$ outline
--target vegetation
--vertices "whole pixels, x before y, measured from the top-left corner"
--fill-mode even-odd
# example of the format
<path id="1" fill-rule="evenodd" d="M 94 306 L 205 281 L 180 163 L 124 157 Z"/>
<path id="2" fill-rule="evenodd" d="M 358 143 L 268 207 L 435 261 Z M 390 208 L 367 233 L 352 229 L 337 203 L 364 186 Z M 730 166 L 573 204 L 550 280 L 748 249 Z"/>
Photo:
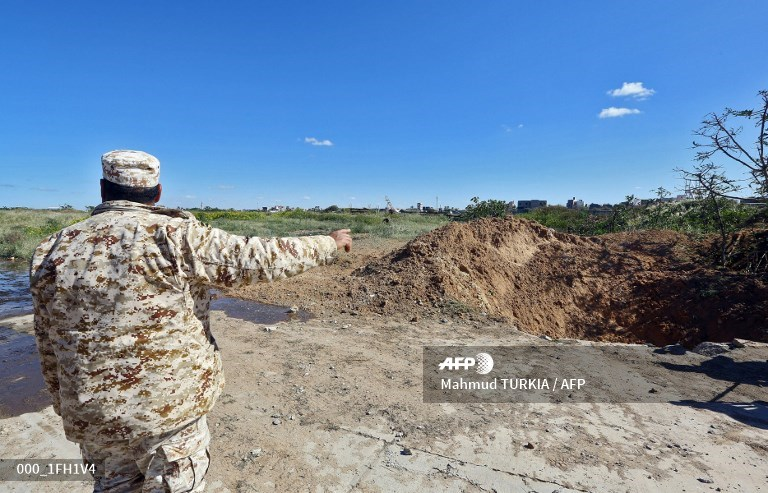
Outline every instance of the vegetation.
<path id="1" fill-rule="evenodd" d="M 198 219 L 207 224 L 239 235 L 268 237 L 279 236 L 325 234 L 336 229 L 347 228 L 352 229 L 352 234 L 367 234 L 375 237 L 409 239 L 447 223 L 448 219 L 441 215 L 393 214 L 382 213 L 318 212 L 296 209 L 291 211 L 281 212 L 241 211 L 192 211 Z"/>
<path id="2" fill-rule="evenodd" d="M 739 191 L 752 193 L 757 198 L 768 202 L 768 134 L 768 90 L 762 90 L 757 93 L 761 100 L 761 106 L 755 109 L 737 110 L 726 108 L 721 114 L 711 113 L 702 120 L 701 125 L 693 134 L 699 139 L 693 142 L 693 146 L 696 150 L 695 165 L 692 171 L 677 169 L 692 184 L 694 193 L 706 196 L 732 197 L 731 193 Z M 744 183 L 731 177 L 726 177 L 722 170 L 722 161 L 739 164 L 749 177 Z M 757 134 L 754 140 L 742 136 L 743 122 L 750 123 L 756 128 Z M 738 121 L 734 127 L 733 120 Z"/>
<path id="3" fill-rule="evenodd" d="M 560 206 L 552 206 L 533 210 L 518 216 L 534 220 L 546 226 L 562 232 L 583 235 L 597 235 L 614 232 L 656 229 L 665 229 L 694 234 L 721 232 L 721 224 L 713 210 L 713 204 L 708 200 L 692 200 L 680 202 L 656 202 L 646 205 L 632 206 L 625 203 L 620 204 L 603 214 L 594 214 L 585 209 L 570 209 Z M 748 224 L 765 220 L 765 208 L 746 207 L 728 199 L 718 198 L 717 203 L 721 213 L 720 218 L 727 231 L 734 231 Z"/>
<path id="4" fill-rule="evenodd" d="M 87 213 L 71 209 L 51 210 L 17 209 L 1 209 L 0 214 L 0 258 L 18 257 L 26 259 L 30 257 L 38 243 L 51 234 L 65 227 L 75 223 L 85 218 Z"/>
<path id="5" fill-rule="evenodd" d="M 447 223 L 448 219 L 441 215 L 425 215 L 405 214 L 391 215 L 380 213 L 355 214 L 340 212 L 312 212 L 298 209 L 293 211 L 271 213 L 255 211 L 192 210 L 196 217 L 207 224 L 240 235 L 265 237 L 325 234 L 335 229 L 350 228 L 353 234 L 367 234 L 374 237 L 383 238 L 409 239 Z M 88 216 L 87 212 L 68 209 L 63 210 L 0 209 L 0 258 L 13 257 L 27 259 L 31 256 L 37 244 L 51 234 Z"/>
<path id="6" fill-rule="evenodd" d="M 505 201 L 501 200 L 492 199 L 480 201 L 478 197 L 474 196 L 471 200 L 472 203 L 467 206 L 464 213 L 459 218 L 459 220 L 467 221 L 484 217 L 504 217 L 507 213 L 507 204 Z"/>
<path id="7" fill-rule="evenodd" d="M 721 199 L 734 198 L 735 193 L 749 193 L 754 195 L 753 200 L 764 203 L 768 203 L 768 156 L 765 151 L 768 146 L 768 91 L 762 90 L 757 93 L 762 101 L 762 106 L 756 109 L 736 110 L 727 107 L 721 114 L 711 113 L 706 116 L 694 134 L 700 140 L 692 142 L 696 151 L 695 164 L 691 170 L 677 168 L 688 184 L 689 192 L 699 199 L 706 201 L 706 207 L 720 235 L 720 255 L 722 265 L 726 264 L 727 236 L 735 229 L 728 223 L 726 202 Z M 750 178 L 740 181 L 726 175 L 721 164 L 723 160 L 727 162 L 737 163 Z M 745 120 L 752 123 L 757 130 L 757 137 L 753 143 L 748 143 L 741 134 L 743 129 L 740 123 Z M 734 120 L 738 120 L 737 126 L 732 125 Z"/>

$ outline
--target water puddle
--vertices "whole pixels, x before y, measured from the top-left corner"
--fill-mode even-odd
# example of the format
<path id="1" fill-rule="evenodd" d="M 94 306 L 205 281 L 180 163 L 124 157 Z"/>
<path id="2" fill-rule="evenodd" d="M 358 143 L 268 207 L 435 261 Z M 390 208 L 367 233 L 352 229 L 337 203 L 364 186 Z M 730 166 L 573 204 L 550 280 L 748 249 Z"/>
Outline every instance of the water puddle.
<path id="1" fill-rule="evenodd" d="M 259 324 L 271 325 L 287 321 L 298 321 L 305 322 L 313 317 L 312 313 L 302 310 L 298 310 L 298 312 L 291 312 L 288 307 L 276 305 L 263 304 L 257 302 L 232 298 L 215 298 L 211 303 L 211 309 L 224 311 L 227 316 L 234 318 Z"/>
<path id="2" fill-rule="evenodd" d="M 23 262 L 18 262 L 0 261 L 0 319 L 23 314 L 31 313 L 32 307 L 32 301 L 29 289 L 29 282 L 28 265 Z"/>
<path id="3" fill-rule="evenodd" d="M 20 333 L 5 327 L 0 327 L 0 418 L 14 417 L 24 413 L 40 411 L 52 403 L 45 386 L 41 371 L 38 353 L 34 336 Z"/>

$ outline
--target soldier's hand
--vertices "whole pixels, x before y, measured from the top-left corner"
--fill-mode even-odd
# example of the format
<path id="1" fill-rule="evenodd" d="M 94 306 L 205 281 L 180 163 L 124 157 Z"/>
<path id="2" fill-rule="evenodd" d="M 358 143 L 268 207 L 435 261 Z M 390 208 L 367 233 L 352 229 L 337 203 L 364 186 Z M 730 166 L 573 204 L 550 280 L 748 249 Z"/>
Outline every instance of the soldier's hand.
<path id="1" fill-rule="evenodd" d="M 351 251 L 352 239 L 349 233 L 350 233 L 350 229 L 343 229 L 334 231 L 329 234 L 335 241 L 338 249 L 345 248 L 343 249 L 347 252 Z"/>

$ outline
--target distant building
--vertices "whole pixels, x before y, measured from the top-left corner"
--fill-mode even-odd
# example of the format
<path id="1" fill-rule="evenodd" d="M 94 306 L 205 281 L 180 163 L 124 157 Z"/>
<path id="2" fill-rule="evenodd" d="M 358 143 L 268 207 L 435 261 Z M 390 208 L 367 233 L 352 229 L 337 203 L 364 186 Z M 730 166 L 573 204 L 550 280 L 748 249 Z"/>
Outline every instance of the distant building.
<path id="1" fill-rule="evenodd" d="M 579 199 L 577 201 L 576 197 L 572 197 L 574 198 L 568 200 L 566 206 L 569 209 L 580 209 L 584 207 L 584 204 L 583 200 Z"/>
<path id="2" fill-rule="evenodd" d="M 509 201 L 506 206 L 506 212 L 510 213 L 514 213 L 515 212 L 517 208 L 515 202 L 516 201 Z"/>
<path id="3" fill-rule="evenodd" d="M 547 206 L 547 200 L 519 200 L 517 203 L 517 212 L 525 212 L 539 208 Z"/>

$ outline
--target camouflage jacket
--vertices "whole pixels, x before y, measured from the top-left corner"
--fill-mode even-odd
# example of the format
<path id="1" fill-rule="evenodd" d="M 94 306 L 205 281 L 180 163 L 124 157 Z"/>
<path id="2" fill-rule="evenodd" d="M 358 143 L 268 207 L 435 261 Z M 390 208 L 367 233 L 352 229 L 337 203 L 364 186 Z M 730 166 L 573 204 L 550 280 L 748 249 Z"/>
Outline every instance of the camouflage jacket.
<path id="1" fill-rule="evenodd" d="M 209 286 L 231 286 L 285 278 L 330 261 L 337 251 L 334 239 L 328 236 L 265 239 L 238 236 L 200 224 L 189 212 L 122 201 L 109 201 L 98 206 L 91 217 L 54 234 L 38 246 L 32 258 L 30 277 L 35 311 L 35 331 L 45 381 L 54 401 L 54 410 L 62 416 L 67 439 L 79 442 L 88 439 L 122 439 L 154 435 L 177 428 L 209 412 L 224 384 L 220 355 L 208 326 Z"/>

